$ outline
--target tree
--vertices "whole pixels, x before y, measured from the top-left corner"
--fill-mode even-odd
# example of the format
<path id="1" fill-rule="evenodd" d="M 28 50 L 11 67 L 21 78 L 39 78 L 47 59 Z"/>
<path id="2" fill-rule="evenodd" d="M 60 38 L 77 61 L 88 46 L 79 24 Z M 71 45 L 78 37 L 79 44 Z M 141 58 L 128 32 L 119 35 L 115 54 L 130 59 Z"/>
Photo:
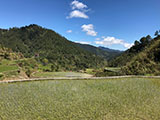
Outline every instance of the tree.
<path id="1" fill-rule="evenodd" d="M 144 44 L 146 43 L 146 37 L 142 37 L 140 40 L 141 43 Z"/>
<path id="2" fill-rule="evenodd" d="M 158 36 L 159 34 L 159 32 L 157 30 L 155 33 L 155 36 Z"/>
<path id="3" fill-rule="evenodd" d="M 150 35 L 149 35 L 145 37 L 142 37 L 140 40 L 140 41 L 143 47 L 145 47 L 152 39 Z"/>
<path id="4" fill-rule="evenodd" d="M 134 43 L 135 46 L 137 46 L 141 43 L 140 42 L 136 40 Z"/>
<path id="5" fill-rule="evenodd" d="M 148 42 L 152 40 L 152 38 L 149 34 L 148 36 L 147 34 L 146 39 Z"/>

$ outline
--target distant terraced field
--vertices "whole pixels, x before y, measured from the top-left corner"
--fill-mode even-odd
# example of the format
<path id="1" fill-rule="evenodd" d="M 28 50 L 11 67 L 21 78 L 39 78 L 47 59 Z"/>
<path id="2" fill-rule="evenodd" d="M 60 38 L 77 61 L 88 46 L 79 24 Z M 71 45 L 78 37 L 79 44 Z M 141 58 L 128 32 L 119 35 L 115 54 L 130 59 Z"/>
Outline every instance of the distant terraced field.
<path id="1" fill-rule="evenodd" d="M 146 78 L 122 78 L 120 79 L 94 80 L 65 80 L 57 81 L 59 80 L 51 81 L 23 82 L 13 83 L 8 84 L 6 83 L 0 83 L 0 120 L 66 120 L 70 119 L 75 120 L 136 120 L 160 120 L 160 79 L 156 78 L 152 79 Z"/>
<path id="2" fill-rule="evenodd" d="M 35 77 L 44 77 L 42 78 L 47 77 L 92 77 L 92 75 L 83 73 L 73 72 L 37 72 L 39 73 L 35 73 L 34 76 Z"/>

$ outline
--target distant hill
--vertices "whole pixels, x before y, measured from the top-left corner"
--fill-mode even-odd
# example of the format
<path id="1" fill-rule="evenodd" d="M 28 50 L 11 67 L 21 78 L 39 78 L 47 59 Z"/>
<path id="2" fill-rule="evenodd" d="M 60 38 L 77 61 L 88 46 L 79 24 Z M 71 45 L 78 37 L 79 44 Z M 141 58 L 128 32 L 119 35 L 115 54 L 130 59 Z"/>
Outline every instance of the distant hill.
<path id="1" fill-rule="evenodd" d="M 98 56 L 99 56 L 107 60 L 110 60 L 114 58 L 122 53 L 122 51 L 115 50 L 103 47 L 96 47 L 91 45 L 85 44 L 81 44 L 77 43 L 78 46 L 86 50 L 87 51 L 97 55 Z"/>
<path id="2" fill-rule="evenodd" d="M 114 54 L 114 52 L 118 54 L 118 53 L 122 53 L 123 51 L 112 49 L 105 47 L 100 46 L 97 48 L 99 48 L 108 52 L 113 52 Z"/>
<path id="3" fill-rule="evenodd" d="M 110 58 L 107 60 L 111 60 L 120 55 L 125 51 L 116 50 L 104 47 L 101 46 L 97 47 L 104 51 L 105 51 L 110 55 L 108 57 Z"/>
<path id="4" fill-rule="evenodd" d="M 5 47 L 11 49 L 16 52 L 20 52 L 27 58 L 35 57 L 38 61 L 45 64 L 49 63 L 53 65 L 55 67 L 62 70 L 77 70 L 87 68 L 94 68 L 101 67 L 106 65 L 106 61 L 102 58 L 91 52 L 86 51 L 86 50 L 79 47 L 76 43 L 69 41 L 65 38 L 52 30 L 44 28 L 40 26 L 33 24 L 31 25 L 19 28 L 13 27 L 15 28 L 10 28 L 9 30 L 5 29 L 0 29 L 0 44 Z"/>

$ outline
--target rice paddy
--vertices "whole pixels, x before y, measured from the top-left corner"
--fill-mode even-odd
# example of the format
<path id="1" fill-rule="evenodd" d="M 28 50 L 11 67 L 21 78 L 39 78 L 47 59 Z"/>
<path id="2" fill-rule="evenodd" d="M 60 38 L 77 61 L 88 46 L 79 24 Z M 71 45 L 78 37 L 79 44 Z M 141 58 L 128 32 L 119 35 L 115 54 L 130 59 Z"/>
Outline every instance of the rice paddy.
<path id="1" fill-rule="evenodd" d="M 138 78 L 122 78 L 120 79 L 94 80 L 62 80 L 48 81 L 28 82 L 24 82 L 5 84 L 0 84 L 0 120 L 160 120 L 160 79 Z"/>

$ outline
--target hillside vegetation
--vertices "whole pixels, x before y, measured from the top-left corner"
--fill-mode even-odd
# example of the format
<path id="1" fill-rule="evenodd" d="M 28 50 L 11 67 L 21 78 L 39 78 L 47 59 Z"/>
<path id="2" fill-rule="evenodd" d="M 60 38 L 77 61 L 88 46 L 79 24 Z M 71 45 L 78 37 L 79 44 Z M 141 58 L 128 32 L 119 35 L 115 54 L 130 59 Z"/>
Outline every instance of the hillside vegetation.
<path id="1" fill-rule="evenodd" d="M 119 56 L 109 61 L 109 66 L 121 68 L 121 70 L 117 72 L 111 71 L 106 69 L 100 70 L 102 71 L 97 72 L 96 76 L 100 76 L 117 75 L 160 75 L 160 37 L 159 33 L 155 32 L 158 34 L 155 34 L 156 37 L 152 39 L 150 35 L 141 38 L 140 41 L 135 41 L 134 45 L 129 49 L 124 52 Z"/>
<path id="2" fill-rule="evenodd" d="M 145 48 L 142 52 L 138 53 L 135 57 L 132 58 L 130 62 L 127 63 L 125 67 L 122 67 L 122 71 L 125 73 L 131 75 L 129 74 L 138 75 L 160 75 L 160 36 L 157 37 L 151 41 L 149 45 L 146 47 Z"/>
<path id="3" fill-rule="evenodd" d="M 119 56 L 111 60 L 110 59 L 109 65 L 113 67 L 118 67 L 125 66 L 126 64 L 132 60 L 132 58 L 145 49 L 147 49 L 150 44 L 152 44 L 152 39 L 150 35 L 147 35 L 149 36 L 143 37 L 139 40 L 141 41 L 138 41 L 136 40 L 133 46 L 129 49 L 124 52 Z"/>
<path id="4" fill-rule="evenodd" d="M 25 58 L 23 54 L 19 52 L 13 52 L 11 49 L 0 46 L 0 80 L 11 79 L 19 79 L 17 78 L 21 79 L 30 77 L 32 73 L 33 72 L 38 70 L 38 66 L 39 66 L 38 62 L 33 58 Z"/>
<path id="5" fill-rule="evenodd" d="M 118 56 L 123 52 L 121 51 L 115 50 L 103 47 L 96 47 L 91 45 L 83 44 L 79 44 L 77 43 L 78 46 L 89 52 L 101 57 L 107 60 L 109 60 L 113 59 Z"/>
<path id="6" fill-rule="evenodd" d="M 97 55 L 87 51 L 77 46 L 77 44 L 67 40 L 67 39 L 63 37 L 57 33 L 51 30 L 43 28 L 37 25 L 32 24 L 34 25 L 31 25 L 19 28 L 12 28 L 8 30 L 4 29 L 0 29 L 0 44 L 5 47 L 11 49 L 16 52 L 20 52 L 27 58 L 35 57 L 36 60 L 44 65 L 51 64 L 52 64 L 52 69 L 61 70 L 79 70 L 87 68 L 96 68 L 105 66 L 108 63 L 102 58 L 97 56 Z"/>
<path id="7" fill-rule="evenodd" d="M 68 40 L 62 36 L 52 30 L 50 30 L 34 24 L 20 28 L 0 29 L 0 73 L 1 78 L 7 76 L 4 72 L 8 71 L 7 75 L 14 73 L 10 73 L 9 70 L 12 72 L 16 70 L 15 75 L 23 73 L 28 77 L 32 77 L 33 73 L 37 72 L 39 74 L 43 72 L 57 72 L 74 71 L 78 71 L 88 73 L 98 77 L 107 76 L 132 75 L 160 75 L 160 36 L 158 31 L 155 35 L 156 37 L 152 39 L 150 35 L 143 37 L 138 41 L 136 40 L 133 46 L 129 49 L 124 52 L 110 49 L 102 47 L 97 47 L 90 45 L 86 45 L 72 42 Z"/>

